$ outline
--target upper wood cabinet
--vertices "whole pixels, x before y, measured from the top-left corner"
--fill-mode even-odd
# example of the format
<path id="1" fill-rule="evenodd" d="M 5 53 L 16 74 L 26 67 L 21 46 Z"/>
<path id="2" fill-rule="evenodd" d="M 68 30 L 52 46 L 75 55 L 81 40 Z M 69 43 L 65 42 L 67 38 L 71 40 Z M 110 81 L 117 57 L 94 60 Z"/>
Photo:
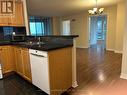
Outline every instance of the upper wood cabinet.
<path id="1" fill-rule="evenodd" d="M 23 4 L 22 2 L 15 2 L 15 6 L 14 15 L 8 15 L 10 14 L 6 15 L 0 15 L 0 26 L 24 26 L 24 17 Z"/>
<path id="2" fill-rule="evenodd" d="M 23 7 L 23 3 L 16 2 L 15 5 L 15 15 L 12 19 L 11 17 L 12 21 L 12 25 L 15 26 L 24 26 L 24 18 Z"/>
<path id="3" fill-rule="evenodd" d="M 6 16 L 2 17 L 4 16 L 0 16 L 0 26 L 9 26 L 10 24 L 10 17 Z"/>

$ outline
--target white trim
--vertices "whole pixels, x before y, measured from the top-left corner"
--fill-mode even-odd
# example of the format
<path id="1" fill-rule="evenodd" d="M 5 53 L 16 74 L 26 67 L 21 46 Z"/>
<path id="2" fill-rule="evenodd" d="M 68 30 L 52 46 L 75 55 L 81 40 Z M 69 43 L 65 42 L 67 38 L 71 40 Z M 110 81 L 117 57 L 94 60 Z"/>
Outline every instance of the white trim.
<path id="1" fill-rule="evenodd" d="M 108 51 L 114 51 L 114 49 L 105 49 Z"/>
<path id="2" fill-rule="evenodd" d="M 72 87 L 74 88 L 78 87 L 77 81 L 75 81 L 74 83 L 73 81 Z"/>
<path id="3" fill-rule="evenodd" d="M 76 39 L 73 40 L 73 45 L 72 58 L 72 87 L 76 88 L 78 86 L 77 79 L 77 72 L 76 74 L 77 70 L 76 59 Z"/>
<path id="4" fill-rule="evenodd" d="M 29 23 L 28 18 L 29 20 L 27 8 L 26 0 L 21 0 L 23 1 L 23 5 L 24 17 L 24 21 L 26 28 L 26 32 L 28 36 L 30 33 L 29 27 Z"/>
<path id="5" fill-rule="evenodd" d="M 83 49 L 90 48 L 88 47 L 76 46 L 76 48 L 80 48 Z"/>
<path id="6" fill-rule="evenodd" d="M 119 53 L 122 54 L 124 52 L 115 50 L 115 53 Z"/>
<path id="7" fill-rule="evenodd" d="M 125 18 L 125 26 L 124 37 L 123 50 L 122 64 L 121 74 L 120 78 L 127 79 L 127 26 L 126 28 L 127 24 L 127 18 Z M 127 0 L 125 0 L 126 5 L 125 8 L 126 6 L 125 12 L 127 17 Z"/>
<path id="8" fill-rule="evenodd" d="M 124 74 L 122 72 L 120 78 L 122 79 L 126 79 L 127 81 L 127 74 Z"/>
<path id="9" fill-rule="evenodd" d="M 112 49 L 105 49 L 108 51 L 113 51 L 114 53 L 118 53 L 122 54 L 124 52 Z"/>

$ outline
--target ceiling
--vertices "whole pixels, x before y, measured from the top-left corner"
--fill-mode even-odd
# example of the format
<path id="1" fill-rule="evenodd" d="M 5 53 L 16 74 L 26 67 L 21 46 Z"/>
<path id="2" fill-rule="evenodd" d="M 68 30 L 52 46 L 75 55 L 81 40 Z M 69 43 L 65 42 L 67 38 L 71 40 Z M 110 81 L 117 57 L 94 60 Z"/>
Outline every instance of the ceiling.
<path id="1" fill-rule="evenodd" d="M 95 6 L 96 4 L 95 0 L 27 0 L 28 11 L 29 15 L 44 16 L 60 16 L 69 15 L 85 11 L 86 10 Z M 122 0 L 98 0 L 98 6 L 107 6 L 111 5 L 116 4 L 121 1 L 124 1 Z"/>

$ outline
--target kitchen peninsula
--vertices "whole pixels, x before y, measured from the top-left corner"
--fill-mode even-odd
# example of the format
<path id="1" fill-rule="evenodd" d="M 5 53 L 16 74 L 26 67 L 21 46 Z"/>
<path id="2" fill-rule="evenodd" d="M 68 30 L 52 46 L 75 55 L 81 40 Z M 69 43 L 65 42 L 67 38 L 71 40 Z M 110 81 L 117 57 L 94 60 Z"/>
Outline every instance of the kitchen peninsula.
<path id="1" fill-rule="evenodd" d="M 42 90 L 48 94 L 53 95 L 58 95 L 65 91 L 71 87 L 75 87 L 77 86 L 76 79 L 76 68 L 75 59 L 76 61 L 75 55 L 76 55 L 74 39 L 79 36 L 71 35 L 73 36 L 46 36 L 40 37 L 28 36 L 24 37 L 24 41 L 19 42 L 15 41 L 7 42 L 8 41 L 2 42 L 0 42 L 0 58 L 2 65 L 2 71 L 4 75 L 8 74 L 9 73 L 14 72 L 18 74 L 25 79 Z"/>

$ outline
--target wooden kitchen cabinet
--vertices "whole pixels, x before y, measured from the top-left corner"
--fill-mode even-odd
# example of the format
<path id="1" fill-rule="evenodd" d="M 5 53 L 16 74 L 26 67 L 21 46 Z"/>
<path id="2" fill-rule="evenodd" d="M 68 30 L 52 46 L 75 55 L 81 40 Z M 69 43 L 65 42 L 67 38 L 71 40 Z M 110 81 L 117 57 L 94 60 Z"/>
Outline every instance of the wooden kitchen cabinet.
<path id="1" fill-rule="evenodd" d="M 10 26 L 11 24 L 11 20 L 10 16 L 0 16 L 0 26 Z"/>
<path id="2" fill-rule="evenodd" d="M 22 59 L 21 52 L 21 48 L 17 48 L 19 47 L 15 48 L 15 60 L 16 68 L 16 72 L 22 76 L 23 74 L 23 68 Z"/>
<path id="3" fill-rule="evenodd" d="M 16 68 L 16 72 L 27 80 L 31 82 L 32 78 L 31 80 L 31 69 L 30 65 L 29 52 L 27 48 L 25 48 L 15 47 L 15 58 Z"/>
<path id="4" fill-rule="evenodd" d="M 24 26 L 24 17 L 23 4 L 22 2 L 17 2 L 16 0 L 15 4 L 15 8 L 14 13 L 13 15 L 7 14 L 9 15 L 0 15 L 0 26 Z"/>
<path id="5" fill-rule="evenodd" d="M 62 92 L 68 89 L 72 86 L 72 49 L 70 46 L 69 48 L 65 48 L 52 51 L 49 51 L 48 54 L 49 69 L 49 73 L 50 79 L 49 78 L 50 84 L 50 95 L 61 95 L 61 93 L 64 93 Z"/>
<path id="6" fill-rule="evenodd" d="M 23 69 L 24 73 L 23 71 L 24 78 L 25 78 L 30 81 L 31 81 L 31 68 L 30 64 L 29 51 L 27 48 L 22 48 L 21 53 L 22 51 L 22 57 Z"/>
<path id="7" fill-rule="evenodd" d="M 4 74 L 14 71 L 15 67 L 14 62 L 14 56 L 12 52 L 13 52 L 13 48 L 9 46 L 1 46 L 0 49 L 0 63 L 2 64 L 2 68 L 3 74 Z"/>
<path id="8" fill-rule="evenodd" d="M 15 5 L 15 15 L 12 19 L 12 26 L 24 26 L 24 18 L 23 7 L 23 3 L 16 2 Z"/>

